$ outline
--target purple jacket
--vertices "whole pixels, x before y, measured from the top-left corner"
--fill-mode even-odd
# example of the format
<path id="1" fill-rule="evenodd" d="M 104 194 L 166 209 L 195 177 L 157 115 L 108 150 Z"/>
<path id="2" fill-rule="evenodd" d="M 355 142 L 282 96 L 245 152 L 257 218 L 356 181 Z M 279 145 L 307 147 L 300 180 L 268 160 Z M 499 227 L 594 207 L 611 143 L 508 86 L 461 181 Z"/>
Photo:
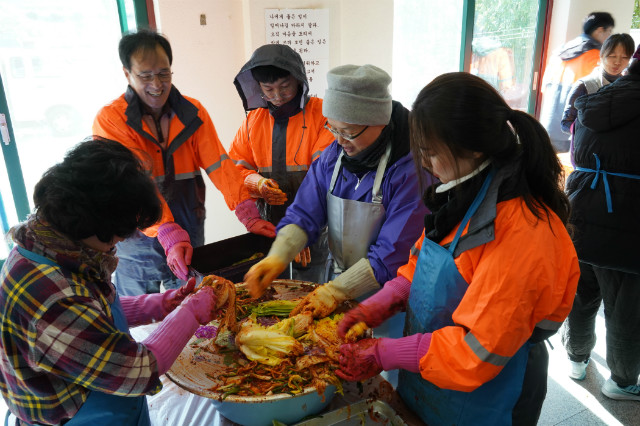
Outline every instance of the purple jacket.
<path id="1" fill-rule="evenodd" d="M 394 163 L 387 167 L 382 183 L 383 203 L 386 213 L 386 217 L 376 241 L 369 249 L 368 257 L 377 281 L 382 284 L 396 277 L 397 269 L 406 263 L 409 256 L 410 249 L 420 236 L 424 226 L 423 217 L 428 211 L 422 202 L 416 170 L 410 153 L 401 157 Z M 327 194 L 334 168 L 342 147 L 334 141 L 311 166 L 300 187 L 293 203 L 287 210 L 285 216 L 278 225 L 278 229 L 289 224 L 295 224 L 301 227 L 308 235 L 310 246 L 318 237 L 320 232 L 327 224 Z M 366 174 L 356 189 L 358 178 L 343 167 L 336 182 L 333 194 L 341 198 L 371 203 L 373 184 L 376 172 L 372 171 Z M 429 174 L 425 180 L 428 186 L 433 178 Z"/>

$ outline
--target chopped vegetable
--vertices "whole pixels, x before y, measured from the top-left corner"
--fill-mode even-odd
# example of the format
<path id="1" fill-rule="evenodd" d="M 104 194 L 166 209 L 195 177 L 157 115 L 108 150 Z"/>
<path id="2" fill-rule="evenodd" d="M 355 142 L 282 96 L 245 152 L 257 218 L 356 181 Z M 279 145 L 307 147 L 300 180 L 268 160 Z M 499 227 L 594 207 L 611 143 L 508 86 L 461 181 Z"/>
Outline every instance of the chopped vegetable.
<path id="1" fill-rule="evenodd" d="M 282 317 L 288 317 L 290 313 L 300 301 L 280 300 L 273 300 L 261 303 L 251 309 L 251 312 L 257 316 L 268 316 L 272 315 Z"/>
<path id="2" fill-rule="evenodd" d="M 299 355 L 303 353 L 304 349 L 301 343 L 296 340 L 293 336 L 293 324 L 287 329 L 284 327 L 278 328 L 279 323 L 267 328 L 256 323 L 254 317 L 251 317 L 242 324 L 241 328 L 236 337 L 236 345 L 250 360 L 273 366 L 280 364 L 285 358 L 291 355 Z M 289 318 L 285 321 L 291 322 Z"/>

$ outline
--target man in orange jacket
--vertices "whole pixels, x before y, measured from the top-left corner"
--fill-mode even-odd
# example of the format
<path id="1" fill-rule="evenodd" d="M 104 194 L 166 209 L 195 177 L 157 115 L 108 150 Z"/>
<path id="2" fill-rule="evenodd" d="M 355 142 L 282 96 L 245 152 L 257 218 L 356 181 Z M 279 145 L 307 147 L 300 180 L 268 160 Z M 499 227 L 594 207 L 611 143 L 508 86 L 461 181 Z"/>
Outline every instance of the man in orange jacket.
<path id="1" fill-rule="evenodd" d="M 592 12 L 585 19 L 583 25 L 583 34 L 576 38 L 564 44 L 550 60 L 545 70 L 541 88 L 543 95 L 539 121 L 546 129 L 557 152 L 568 152 L 570 139 L 562 132 L 561 121 L 567 96 L 574 82 L 591 73 L 598 63 L 599 59 L 599 52 L 603 42 L 609 37 L 614 26 L 614 19 L 608 12 Z"/>
<path id="2" fill-rule="evenodd" d="M 276 225 L 284 217 L 286 209 L 292 202 L 311 164 L 335 138 L 324 126 L 326 119 L 322 112 L 322 99 L 309 95 L 309 86 L 303 61 L 299 54 L 287 45 L 269 44 L 258 47 L 233 81 L 248 114 L 234 138 L 229 152 L 244 179 L 244 183 L 252 196 L 256 198 L 262 218 Z M 328 255 L 327 234 L 325 230 L 312 246 L 302 251 L 302 265 L 293 264 L 293 278 L 315 282 L 324 282 L 325 266 Z"/>
<path id="3" fill-rule="evenodd" d="M 158 224 L 134 235 L 117 245 L 119 263 L 114 276 L 116 287 L 121 295 L 133 295 L 158 292 L 161 281 L 165 288 L 176 288 L 183 284 L 187 277 L 193 246 L 204 245 L 205 189 L 201 168 L 205 171 L 213 183 L 222 193 L 229 208 L 236 210 L 236 215 L 250 232 L 275 237 L 275 226 L 261 219 L 256 205 L 243 184 L 243 179 L 220 142 L 213 124 L 205 108 L 195 99 L 183 96 L 171 82 L 172 51 L 168 40 L 160 34 L 145 29 L 123 36 L 119 44 L 119 54 L 129 86 L 124 94 L 101 109 L 96 116 L 93 126 L 93 134 L 106 138 L 120 141 L 140 157 L 149 169 L 155 181 L 163 206 L 163 216 Z"/>

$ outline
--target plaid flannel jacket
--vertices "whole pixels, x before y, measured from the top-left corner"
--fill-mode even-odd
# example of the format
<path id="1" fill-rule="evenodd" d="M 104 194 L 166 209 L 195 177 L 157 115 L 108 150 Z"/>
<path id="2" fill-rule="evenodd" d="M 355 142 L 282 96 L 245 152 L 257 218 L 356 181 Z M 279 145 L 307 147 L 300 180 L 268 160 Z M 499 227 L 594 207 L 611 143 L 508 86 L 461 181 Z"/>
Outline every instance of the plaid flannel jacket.
<path id="1" fill-rule="evenodd" d="M 107 298 L 99 287 L 82 276 L 83 265 L 76 271 L 68 271 L 57 266 L 39 264 L 23 257 L 14 247 L 0 272 L 0 368 L 0 390 L 10 410 L 26 422 L 53 424 L 72 417 L 86 400 L 91 390 L 123 396 L 135 396 L 157 393 L 161 388 L 155 358 L 147 348 L 116 328 Z"/>

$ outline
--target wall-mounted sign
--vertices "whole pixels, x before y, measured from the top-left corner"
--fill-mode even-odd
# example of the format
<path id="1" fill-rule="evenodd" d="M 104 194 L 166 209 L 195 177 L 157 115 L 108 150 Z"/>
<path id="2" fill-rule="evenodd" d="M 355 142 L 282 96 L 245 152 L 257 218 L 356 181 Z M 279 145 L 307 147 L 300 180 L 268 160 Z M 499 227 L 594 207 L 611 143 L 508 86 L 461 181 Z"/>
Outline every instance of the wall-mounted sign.
<path id="1" fill-rule="evenodd" d="M 275 44 L 284 44 L 289 46 L 301 55 L 304 62 L 310 89 L 310 96 L 323 97 L 326 87 L 326 75 L 329 69 L 329 9 L 265 9 L 266 43 Z"/>

